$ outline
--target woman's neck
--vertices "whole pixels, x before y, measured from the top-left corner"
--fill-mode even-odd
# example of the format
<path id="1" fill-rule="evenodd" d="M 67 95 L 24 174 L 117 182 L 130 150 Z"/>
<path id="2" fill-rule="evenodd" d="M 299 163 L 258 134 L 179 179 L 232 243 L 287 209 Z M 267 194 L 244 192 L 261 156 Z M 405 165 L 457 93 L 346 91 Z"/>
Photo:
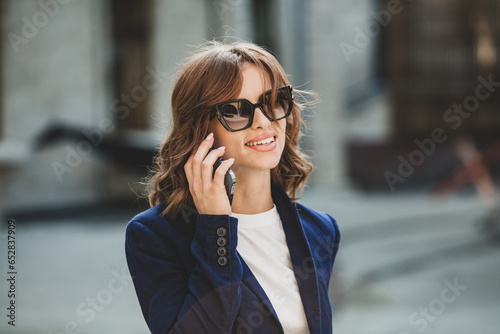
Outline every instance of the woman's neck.
<path id="1" fill-rule="evenodd" d="M 233 198 L 232 209 L 233 212 L 243 214 L 252 214 L 261 213 L 270 210 L 274 205 L 271 193 L 271 183 L 270 170 L 264 171 L 257 171 L 246 173 L 240 173 L 236 174 L 236 182 L 235 193 Z"/>

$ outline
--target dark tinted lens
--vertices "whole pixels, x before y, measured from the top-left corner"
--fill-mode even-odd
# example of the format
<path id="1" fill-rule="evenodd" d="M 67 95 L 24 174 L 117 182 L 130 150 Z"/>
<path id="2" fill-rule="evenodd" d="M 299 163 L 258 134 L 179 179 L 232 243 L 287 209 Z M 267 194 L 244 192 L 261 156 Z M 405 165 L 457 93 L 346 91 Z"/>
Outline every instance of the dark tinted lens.
<path id="1" fill-rule="evenodd" d="M 292 97 L 288 89 L 282 89 L 278 91 L 277 105 L 278 103 L 279 107 L 279 108 L 282 112 L 282 116 L 280 117 L 284 117 L 287 116 L 291 109 L 293 102 Z"/>
<path id="2" fill-rule="evenodd" d="M 242 101 L 243 102 L 234 102 L 228 103 L 224 105 L 220 108 L 221 113 L 226 123 L 230 128 L 234 130 L 238 130 L 244 128 L 249 122 L 251 116 L 251 112 L 252 106 L 247 103 Z"/>
<path id="3" fill-rule="evenodd" d="M 277 92 L 276 101 L 271 101 L 271 94 L 267 93 L 265 97 L 264 107 L 267 115 L 275 120 L 285 117 L 289 111 L 291 107 L 292 99 L 287 88 L 280 88 Z"/>

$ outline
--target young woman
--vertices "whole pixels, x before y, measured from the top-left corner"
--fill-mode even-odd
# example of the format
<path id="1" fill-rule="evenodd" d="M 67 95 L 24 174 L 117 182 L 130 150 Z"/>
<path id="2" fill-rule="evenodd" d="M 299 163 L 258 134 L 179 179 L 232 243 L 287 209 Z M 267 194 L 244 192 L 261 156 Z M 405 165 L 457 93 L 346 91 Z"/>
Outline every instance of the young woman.
<path id="1" fill-rule="evenodd" d="M 204 47 L 186 61 L 180 69 L 171 97 L 173 126 L 157 157 L 157 170 L 150 181 L 152 188 L 149 198 L 153 207 L 133 218 L 126 230 L 126 251 L 128 264 L 145 319 L 152 333 L 332 333 L 332 310 L 328 295 L 328 287 L 340 238 L 336 222 L 330 215 L 313 210 L 295 201 L 295 193 L 303 188 L 312 167 L 301 152 L 298 144 L 301 122 L 300 109 L 283 69 L 270 53 L 251 43 L 222 44 L 214 42 Z M 224 176 L 230 168 L 237 179 L 232 205 L 229 200 L 224 184 Z M 220 157 L 224 161 L 214 170 L 214 165 Z"/>

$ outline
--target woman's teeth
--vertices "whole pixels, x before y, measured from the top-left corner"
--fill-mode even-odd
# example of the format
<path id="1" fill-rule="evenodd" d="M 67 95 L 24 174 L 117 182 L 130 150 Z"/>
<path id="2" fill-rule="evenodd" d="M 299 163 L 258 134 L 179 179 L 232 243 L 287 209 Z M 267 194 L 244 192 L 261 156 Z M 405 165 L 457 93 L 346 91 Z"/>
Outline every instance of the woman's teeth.
<path id="1" fill-rule="evenodd" d="M 273 137 L 269 137 L 271 138 L 267 138 L 267 139 L 255 142 L 250 142 L 246 143 L 247 146 L 264 145 L 270 144 L 270 143 L 274 142 L 275 138 Z"/>

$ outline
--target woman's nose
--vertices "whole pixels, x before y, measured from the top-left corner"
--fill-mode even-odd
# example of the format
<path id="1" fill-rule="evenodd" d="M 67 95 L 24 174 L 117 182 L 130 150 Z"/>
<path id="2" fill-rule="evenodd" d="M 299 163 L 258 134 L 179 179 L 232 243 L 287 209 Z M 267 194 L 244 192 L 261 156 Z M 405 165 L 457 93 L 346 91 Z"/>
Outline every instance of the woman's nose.
<path id="1" fill-rule="evenodd" d="M 253 129 L 263 128 L 267 128 L 270 125 L 271 121 L 264 115 L 264 111 L 261 107 L 257 107 L 255 110 L 252 126 Z"/>

